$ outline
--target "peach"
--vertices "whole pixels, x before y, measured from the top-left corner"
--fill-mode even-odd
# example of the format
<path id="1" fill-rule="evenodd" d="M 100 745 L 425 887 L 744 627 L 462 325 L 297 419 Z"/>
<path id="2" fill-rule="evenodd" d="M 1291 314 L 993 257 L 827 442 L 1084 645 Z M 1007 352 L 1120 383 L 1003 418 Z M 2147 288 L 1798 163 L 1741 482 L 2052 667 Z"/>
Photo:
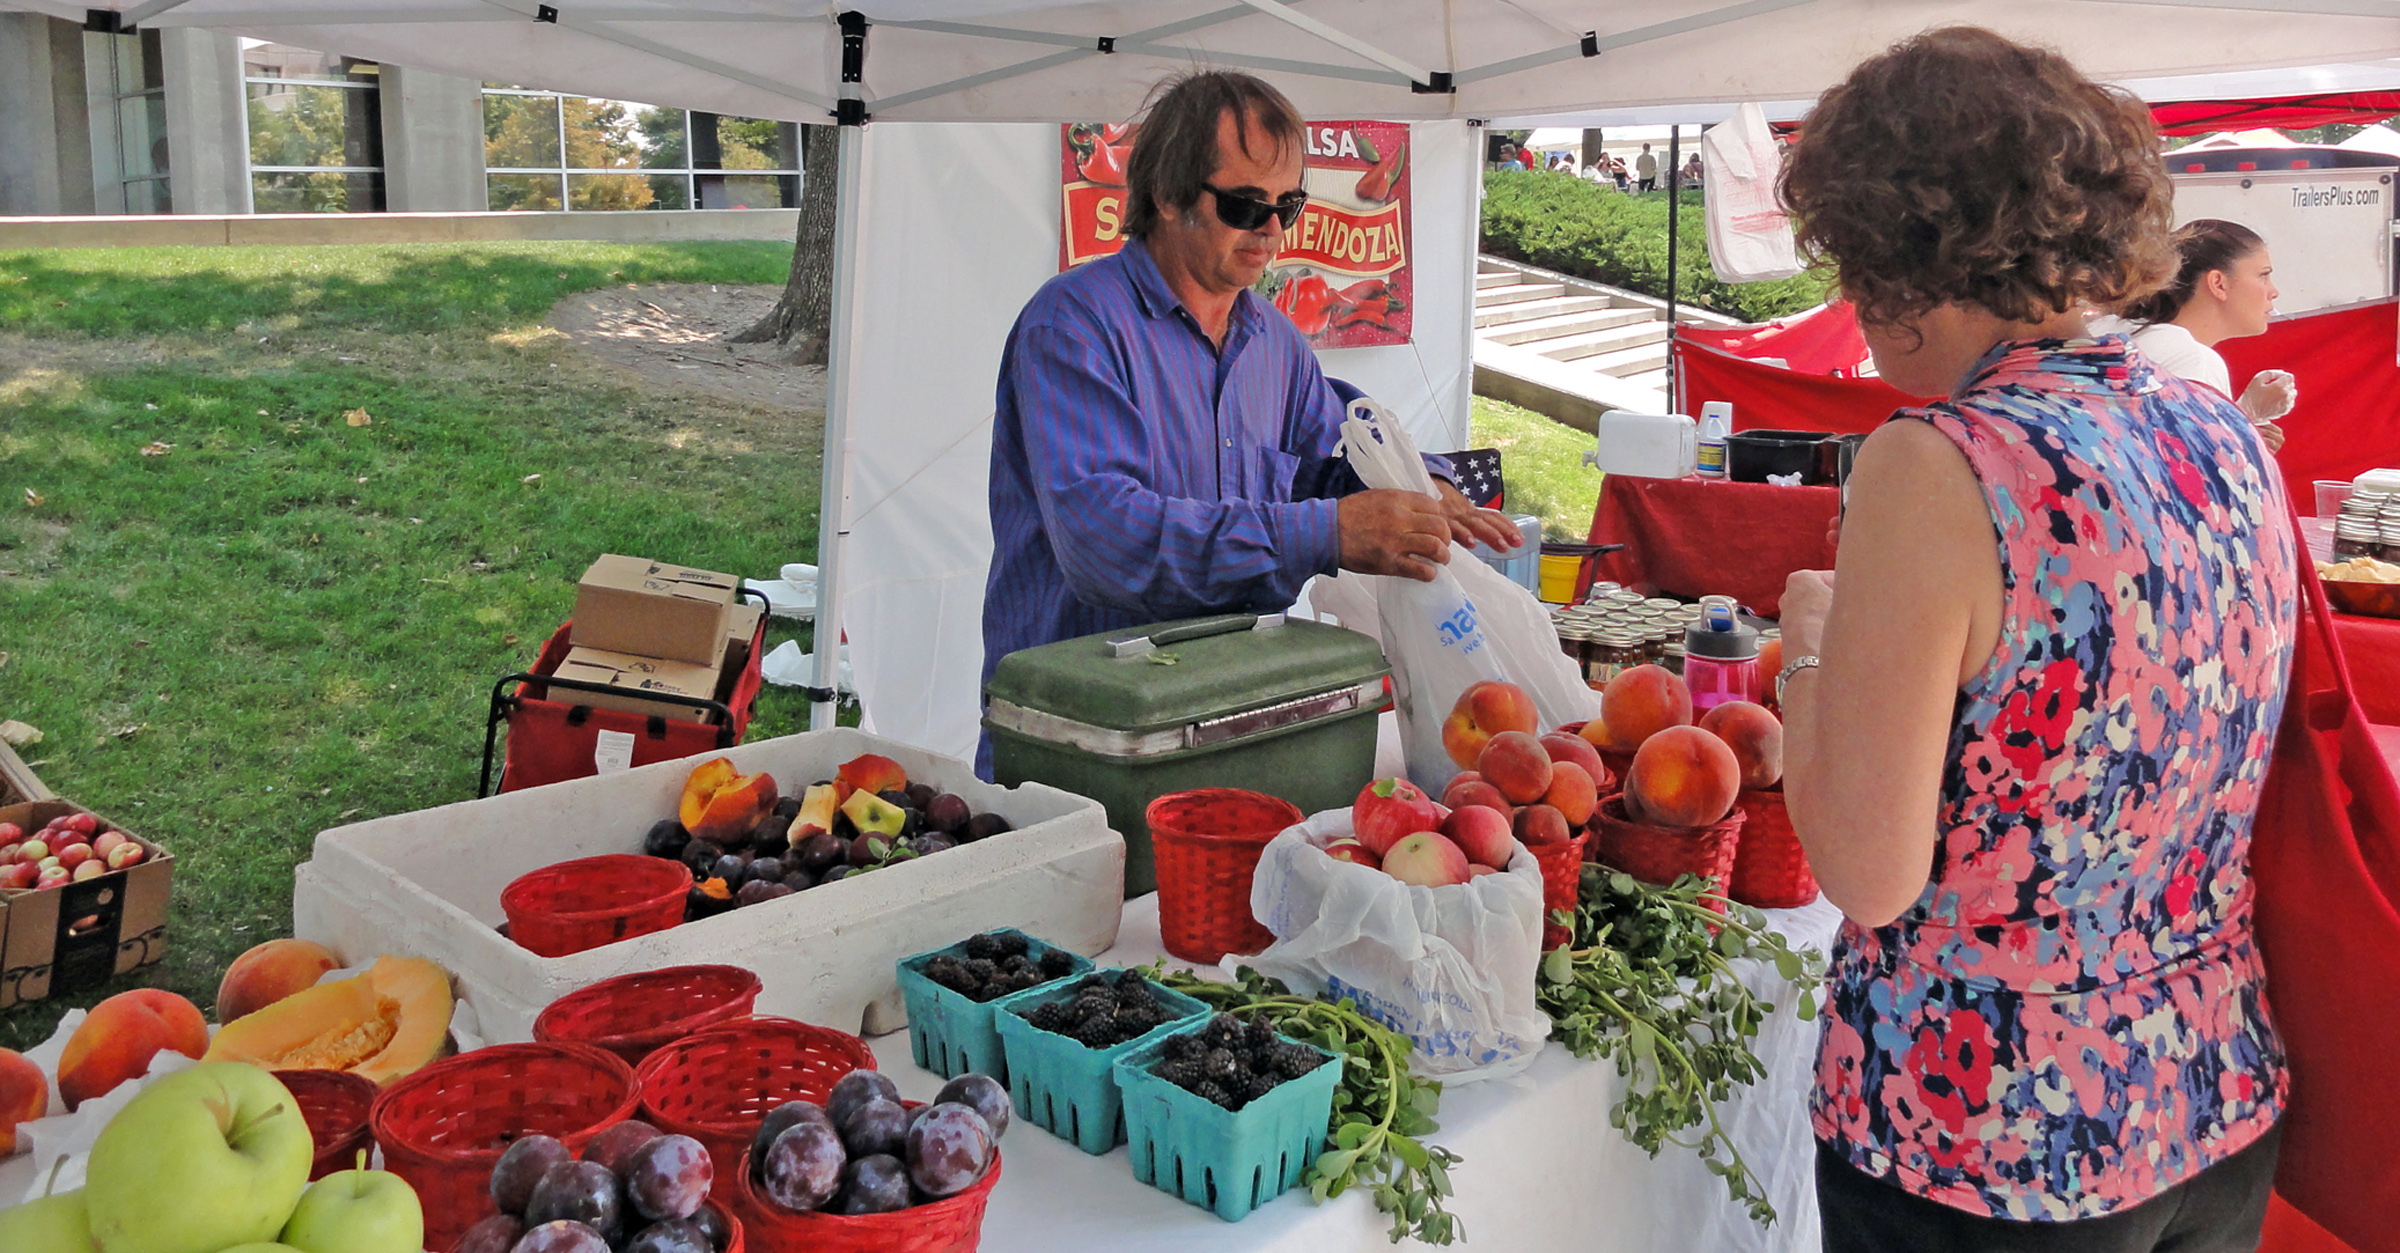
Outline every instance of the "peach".
<path id="1" fill-rule="evenodd" d="M 1772 712 L 1776 712 L 1775 680 L 1779 676 L 1784 663 L 1784 654 L 1782 638 L 1778 636 L 1761 642 L 1758 664 L 1758 673 L 1762 690 L 1762 703 Z"/>
<path id="2" fill-rule="evenodd" d="M 1694 720 L 1689 689 L 1680 677 L 1658 665 L 1641 665 L 1625 670 L 1609 681 L 1603 692 L 1603 716 L 1586 725 L 1582 736 L 1598 749 L 1634 752 L 1655 733 L 1670 727 L 1688 725 Z"/>
<path id="3" fill-rule="evenodd" d="M 73 870 L 85 863 L 93 860 L 94 853 L 91 845 L 74 844 L 62 848 L 57 856 L 60 864 L 68 869 Z M 105 870 L 104 861 L 101 868 Z"/>
<path id="4" fill-rule="evenodd" d="M 908 783 L 908 777 L 904 768 L 891 758 L 876 754 L 864 754 L 840 765 L 835 778 L 855 789 L 878 793 L 889 790 L 904 789 Z"/>
<path id="5" fill-rule="evenodd" d="M 1491 737 L 1478 763 L 1479 773 L 1512 803 L 1525 804 L 1541 799 L 1551 786 L 1552 762 L 1549 754 L 1534 735 L 1523 731 L 1507 731 Z"/>
<path id="6" fill-rule="evenodd" d="M 710 840 L 722 845 L 729 845 L 747 838 L 773 809 L 779 798 L 777 786 L 771 775 L 761 772 L 734 779 L 710 796 L 698 822 L 685 824 L 693 838 Z"/>
<path id="7" fill-rule="evenodd" d="M 1511 807 L 1507 799 L 1494 786 L 1478 777 L 1474 781 L 1466 784 L 1454 783 L 1445 793 L 1442 802 L 1454 811 L 1463 808 L 1482 806 L 1498 810 L 1505 814 Z"/>
<path id="8" fill-rule="evenodd" d="M 1545 803 L 1538 803 L 1519 810 L 1514 819 L 1513 833 L 1519 841 L 1529 846 L 1564 843 L 1572 839 L 1572 831 L 1563 814 L 1555 807 Z"/>
<path id="9" fill-rule="evenodd" d="M 15 1051 L 0 1048 L 0 1158 L 13 1154 L 17 1147 L 16 1129 L 19 1124 L 43 1117 L 47 1113 L 48 1080 L 39 1067 Z"/>
<path id="10" fill-rule="evenodd" d="M 695 833 L 711 798 L 720 790 L 739 776 L 739 769 L 727 758 L 714 758 L 696 767 L 688 774 L 679 802 L 678 818 L 684 826 Z"/>
<path id="11" fill-rule="evenodd" d="M 1358 793 L 1352 808 L 1352 834 L 1369 850 L 1380 858 L 1387 856 L 1392 846 L 1411 833 L 1436 829 L 1441 821 L 1434 802 L 1414 783 L 1405 778 L 1395 776 L 1371 781 Z"/>
<path id="12" fill-rule="evenodd" d="M 1571 763 L 1580 766 L 1597 787 L 1604 786 L 1611 776 L 1596 748 L 1575 733 L 1553 732 L 1540 737 L 1540 742 L 1554 763 Z"/>
<path id="13" fill-rule="evenodd" d="M 1778 719 L 1763 706 L 1744 701 L 1730 701 L 1719 704 L 1704 714 L 1697 726 L 1723 740 L 1733 751 L 1740 768 L 1740 787 L 1753 790 L 1770 787 L 1780 780 L 1783 767 L 1782 726 Z"/>
<path id="14" fill-rule="evenodd" d="M 1442 746 L 1455 763 L 1465 769 L 1480 769 L 1477 763 L 1489 739 L 1503 732 L 1532 732 L 1538 727 L 1538 715 L 1530 696 L 1514 684 L 1488 680 L 1470 685 L 1458 698 L 1442 729 Z"/>
<path id="15" fill-rule="evenodd" d="M 1332 858 L 1361 865 L 1371 869 L 1380 869 L 1381 859 L 1355 837 L 1339 837 L 1325 844 L 1323 851 Z"/>
<path id="16" fill-rule="evenodd" d="M 230 1023 L 316 985 L 323 975 L 342 966 L 341 960 L 330 950 L 314 942 L 287 938 L 263 942 L 240 954 L 226 970 L 216 996 L 215 1009 L 220 1023 Z"/>
<path id="17" fill-rule="evenodd" d="M 1542 798 L 1544 803 L 1558 810 L 1570 828 L 1580 827 L 1588 822 L 1598 802 L 1597 787 L 1592 776 L 1581 766 L 1573 762 L 1557 762 L 1553 764 L 1551 785 Z"/>
<path id="18" fill-rule="evenodd" d="M 205 1054 L 209 1041 L 206 1021 L 191 1001 L 160 989 L 136 989 L 110 997 L 95 1006 L 66 1042 L 57 1070 L 60 1092 L 70 1110 L 117 1087 L 122 1082 L 145 1075 L 155 1054 L 168 1048 L 197 1060 Z"/>
<path id="19" fill-rule="evenodd" d="M 1395 879 L 1418 886 L 1441 887 L 1462 883 L 1471 877 L 1470 861 L 1459 846 L 1441 834 L 1431 831 L 1420 831 L 1408 836 L 1393 846 L 1383 857 L 1382 869 Z"/>
<path id="20" fill-rule="evenodd" d="M 127 842 L 127 837 L 118 832 L 103 832 L 93 840 L 91 847 L 94 854 L 104 859 L 117 847 Z M 5 860 L 5 850 L 0 850 L 0 860 Z"/>
<path id="21" fill-rule="evenodd" d="M 106 865 L 111 870 L 122 869 L 142 861 L 146 856 L 146 848 L 138 842 L 129 840 L 112 848 L 106 857 Z"/>
<path id="22" fill-rule="evenodd" d="M 1516 846 L 1509 816 L 1500 810 L 1479 806 L 1471 806 L 1454 811 L 1439 829 L 1439 833 L 1459 846 L 1471 862 L 1488 867 L 1505 868 Z"/>
<path id="23" fill-rule="evenodd" d="M 1669 727 L 1650 737 L 1635 756 L 1624 786 L 1630 817 L 1656 825 L 1676 827 L 1708 826 L 1722 820 L 1732 807 L 1740 787 L 1740 764 L 1726 742 L 1698 727 Z"/>
<path id="24" fill-rule="evenodd" d="M 75 865 L 70 872 L 71 882 L 80 883 L 95 879 L 109 871 L 107 865 L 100 861 L 87 859 Z"/>
<path id="25" fill-rule="evenodd" d="M 1470 863 L 1470 879 L 1486 875 L 1504 873 L 1500 869 L 1480 864 Z"/>

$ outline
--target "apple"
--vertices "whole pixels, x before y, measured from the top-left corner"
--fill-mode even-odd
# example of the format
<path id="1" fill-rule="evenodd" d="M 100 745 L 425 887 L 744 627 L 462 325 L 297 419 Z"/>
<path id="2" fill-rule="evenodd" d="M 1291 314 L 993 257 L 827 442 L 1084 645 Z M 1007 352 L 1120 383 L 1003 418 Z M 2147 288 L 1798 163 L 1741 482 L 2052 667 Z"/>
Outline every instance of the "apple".
<path id="1" fill-rule="evenodd" d="M 1328 856 L 1374 869 L 1381 869 L 1381 858 L 1353 836 L 1343 836 L 1328 842 L 1322 849 Z"/>
<path id="2" fill-rule="evenodd" d="M 146 851 L 141 844 L 128 840 L 110 851 L 106 858 L 107 867 L 112 870 L 120 869 L 140 862 L 146 857 Z"/>
<path id="3" fill-rule="evenodd" d="M 1384 872 L 1400 881 L 1426 887 L 1441 887 L 1462 883 L 1471 877 L 1470 864 L 1464 852 L 1447 837 L 1432 831 L 1419 831 L 1395 843 L 1383 857 Z"/>
<path id="4" fill-rule="evenodd" d="M 1352 830 L 1357 839 L 1380 858 L 1386 856 L 1393 845 L 1412 832 L 1433 830 L 1439 823 L 1433 800 L 1420 788 L 1405 778 L 1395 776 L 1371 781 L 1358 794 L 1352 809 Z"/>
<path id="5" fill-rule="evenodd" d="M 51 849 L 47 843 L 39 838 L 25 842 L 19 846 L 18 857 L 21 862 L 37 863 L 51 854 Z"/>
<path id="6" fill-rule="evenodd" d="M 240 1062 L 204 1063 L 154 1080 L 110 1120 L 89 1152 L 86 1192 L 93 1238 L 109 1253 L 215 1253 L 240 1244 L 275 1240 L 292 1214 L 308 1178 L 314 1154 L 312 1137 L 293 1095 L 268 1071 Z"/>
<path id="7" fill-rule="evenodd" d="M 95 816 L 87 812 L 79 812 L 65 817 L 60 825 L 66 829 L 88 837 L 98 831 L 98 823 Z"/>
<path id="8" fill-rule="evenodd" d="M 73 872 L 57 866 L 52 866 L 40 870 L 34 886 L 38 890 L 45 890 L 65 885 L 72 881 Z"/>
<path id="9" fill-rule="evenodd" d="M 0 1210 L 0 1248 L 12 1253 L 99 1253 L 91 1236 L 83 1188 L 37 1198 Z"/>
<path id="10" fill-rule="evenodd" d="M 304 1253 L 289 1245 L 279 1242 L 250 1242 L 219 1251 L 219 1253 Z"/>
<path id="11" fill-rule="evenodd" d="M 1505 873 L 1498 869 L 1490 866 L 1479 864 L 1470 864 L 1470 879 L 1487 875 Z"/>
<path id="12" fill-rule="evenodd" d="M 21 825 L 14 822 L 0 822 L 0 844 L 13 843 L 21 840 L 24 833 Z"/>
<path id="13" fill-rule="evenodd" d="M 385 1171 L 347 1170 L 329 1174 L 309 1185 L 282 1231 L 281 1242 L 305 1253 L 416 1253 L 424 1247 L 424 1224 L 421 1203 L 410 1185 L 397 1175 Z"/>
<path id="14" fill-rule="evenodd" d="M 74 867 L 70 872 L 70 882 L 79 883 L 95 879 L 108 872 L 108 868 L 103 862 L 87 859 Z"/>
<path id="15" fill-rule="evenodd" d="M 33 888 L 38 878 L 38 868 L 26 862 L 0 867 L 0 889 L 26 890 Z"/>
<path id="16" fill-rule="evenodd" d="M 57 856 L 58 863 L 71 871 L 94 858 L 93 846 L 80 844 L 70 844 L 61 849 Z"/>
<path id="17" fill-rule="evenodd" d="M 126 836 L 118 832 L 103 832 L 92 841 L 93 854 L 104 858 L 117 846 L 127 842 Z"/>
<path id="18" fill-rule="evenodd" d="M 1458 845 L 1472 863 L 1504 869 L 1513 855 L 1516 843 L 1508 816 L 1496 810 L 1479 805 L 1456 810 L 1439 829 L 1440 833 Z"/>

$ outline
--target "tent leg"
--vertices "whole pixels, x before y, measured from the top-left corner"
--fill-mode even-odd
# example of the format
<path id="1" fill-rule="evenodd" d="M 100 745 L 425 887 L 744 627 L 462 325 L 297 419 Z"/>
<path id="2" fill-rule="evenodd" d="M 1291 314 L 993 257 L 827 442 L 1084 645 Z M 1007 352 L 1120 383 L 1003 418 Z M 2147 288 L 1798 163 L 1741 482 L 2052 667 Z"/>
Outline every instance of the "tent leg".
<path id="1" fill-rule="evenodd" d="M 1664 183 L 1668 192 L 1668 270 L 1666 288 L 1666 318 L 1671 349 L 1678 307 L 1679 253 L 1678 223 L 1680 164 L 1680 125 L 1671 125 L 1670 130 L 1669 150 Z M 1675 396 L 1674 358 L 1671 350 L 1668 363 L 1670 397 Z"/>
<path id="2" fill-rule="evenodd" d="M 820 699 L 812 700 L 809 727 L 820 730 L 834 726 L 842 631 L 841 606 L 846 543 L 850 526 L 847 480 L 850 401 L 856 352 L 856 259 L 859 249 L 857 216 L 862 184 L 863 126 L 854 124 L 836 126 L 839 147 L 835 218 L 834 273 L 829 324 L 828 364 L 829 387 L 824 422 L 819 531 L 818 605 L 814 631 L 815 663 L 812 685 Z"/>

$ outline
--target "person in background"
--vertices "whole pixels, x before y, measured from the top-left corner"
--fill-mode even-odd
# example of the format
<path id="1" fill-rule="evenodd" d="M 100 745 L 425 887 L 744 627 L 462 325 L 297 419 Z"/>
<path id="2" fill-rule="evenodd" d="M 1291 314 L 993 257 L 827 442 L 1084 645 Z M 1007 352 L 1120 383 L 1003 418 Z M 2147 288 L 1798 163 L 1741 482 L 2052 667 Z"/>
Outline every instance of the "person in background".
<path id="1" fill-rule="evenodd" d="M 2289 1082 L 2252 926 L 2249 838 L 2284 701 L 2296 621 L 2298 558 L 2281 483 L 2242 413 L 2215 392 L 2167 375 L 2120 337 L 2092 337 L 2083 310 L 2124 306 L 2174 277 L 2170 183 L 2142 102 L 2089 80 L 2061 56 L 1970 27 L 1926 32 L 1862 63 L 1819 99 L 1781 174 L 1781 195 L 1809 255 L 1832 263 L 1883 378 L 1906 393 L 1945 399 L 1897 412 L 1859 450 L 1834 570 L 1793 573 L 1782 600 L 1786 797 L 1791 822 L 1828 899 L 1846 914 L 1829 973 L 1812 1113 L 1823 1246 L 1830 1253 L 2029 1251 L 2222 1253 L 2258 1245 Z"/>
<path id="2" fill-rule="evenodd" d="M 1503 140 L 1498 147 L 1498 159 L 1494 162 L 1492 167 L 1495 172 L 1515 170 L 1521 168 L 1518 158 L 1517 149 L 1513 143 Z"/>
<path id="3" fill-rule="evenodd" d="M 1609 161 L 1610 165 L 1610 174 L 1619 192 L 1623 193 L 1632 191 L 1631 179 L 1625 162 L 1620 157 L 1610 157 Z"/>
<path id="4" fill-rule="evenodd" d="M 1683 186 L 1688 189 L 1700 189 L 1703 184 L 1704 171 L 1701 155 L 1695 152 L 1689 158 L 1683 168 Z"/>
<path id="5" fill-rule="evenodd" d="M 1583 166 L 1580 176 L 1587 181 L 1607 189 L 1613 189 L 1614 185 L 1606 170 L 1607 159 L 1603 157 Z"/>
<path id="6" fill-rule="evenodd" d="M 2279 294 L 2272 280 L 2272 262 L 2263 239 L 2244 225 L 2216 219 L 2197 219 L 2175 232 L 2181 263 L 2173 283 L 2127 308 L 2122 318 L 2095 324 L 2101 330 L 2130 332 L 2133 343 L 2160 369 L 2232 397 L 2228 367 L 2214 347 L 2223 340 L 2264 334 Z M 2257 427 L 2269 451 L 2280 450 L 2286 434 L 2275 422 L 2296 404 L 2297 386 L 2289 372 L 2267 369 L 2256 374 L 2235 401 Z"/>
<path id="7" fill-rule="evenodd" d="M 1648 143 L 1644 143 L 1635 161 L 1633 171 L 1638 191 L 1645 192 L 1657 190 L 1658 160 Z"/>

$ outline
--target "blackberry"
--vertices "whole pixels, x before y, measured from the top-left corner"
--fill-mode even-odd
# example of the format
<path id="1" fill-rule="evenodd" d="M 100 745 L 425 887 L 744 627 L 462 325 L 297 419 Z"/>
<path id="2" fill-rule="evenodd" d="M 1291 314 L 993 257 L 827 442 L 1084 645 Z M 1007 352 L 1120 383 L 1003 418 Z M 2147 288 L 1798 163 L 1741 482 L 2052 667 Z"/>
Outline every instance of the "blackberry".
<path id="1" fill-rule="evenodd" d="M 1243 1070 L 1240 1063 L 1230 1051 L 1221 1047 L 1211 1049 L 1202 1060 L 1204 1071 L 1209 1079 L 1221 1081 L 1235 1077 Z"/>
<path id="2" fill-rule="evenodd" d="M 1279 1037 L 1273 1026 L 1263 1016 L 1249 1022 L 1245 1030 L 1245 1042 L 1254 1052 L 1276 1044 Z"/>
<path id="3" fill-rule="evenodd" d="M 1204 1079 L 1188 1089 L 1195 1095 L 1227 1109 L 1236 1109 L 1233 1096 L 1217 1083 Z"/>
<path id="4" fill-rule="evenodd" d="M 1272 1059 L 1273 1069 L 1276 1074 L 1287 1079 L 1298 1078 L 1311 1072 L 1326 1061 L 1322 1055 L 1307 1046 L 1294 1042 L 1288 1042 L 1278 1046 Z"/>
<path id="5" fill-rule="evenodd" d="M 968 973 L 980 983 L 988 983 L 998 975 L 998 969 L 996 963 L 989 959 L 981 958 L 971 958 L 963 964 Z"/>
<path id="6" fill-rule="evenodd" d="M 1074 969 L 1073 959 L 1062 950 L 1051 950 L 1042 955 L 1038 963 L 1040 971 L 1049 978 L 1062 978 Z"/>
<path id="7" fill-rule="evenodd" d="M 1029 953 L 1030 947 L 1027 938 L 1023 934 L 987 933 L 995 940 L 1002 954 L 1015 957 L 1024 957 Z"/>
<path id="8" fill-rule="evenodd" d="M 1000 937 L 995 933 L 988 933 L 973 935 L 965 941 L 964 949 L 968 957 L 974 959 L 991 960 L 999 958 L 1005 955 L 1000 943 Z"/>
<path id="9" fill-rule="evenodd" d="M 1027 1017 L 1032 1026 L 1045 1031 L 1059 1033 L 1071 1026 L 1071 1016 L 1066 1005 L 1059 1002 L 1049 1002 L 1036 1007 Z"/>
<path id="10" fill-rule="evenodd" d="M 1279 1080 L 1269 1075 L 1255 1074 L 1244 1081 L 1239 1094 L 1244 1105 L 1259 1099 L 1278 1086 Z"/>
<path id="11" fill-rule="evenodd" d="M 1243 1028 L 1241 1022 L 1230 1014 L 1220 1013 L 1212 1018 L 1200 1034 L 1203 1040 L 1211 1049 L 1228 1049 L 1239 1041 Z"/>
<path id="12" fill-rule="evenodd" d="M 1170 1037 L 1163 1046 L 1162 1055 L 1170 1061 L 1196 1060 L 1206 1051 L 1205 1046 L 1197 1036 L 1185 1034 Z"/>
<path id="13" fill-rule="evenodd" d="M 1106 978 L 1094 972 L 1085 976 L 1072 985 L 1080 996 L 1095 993 L 1109 994 L 1113 998 L 1114 990 Z"/>
<path id="14" fill-rule="evenodd" d="M 1072 1030 L 1072 1037 L 1090 1048 L 1105 1048 L 1121 1042 L 1124 1037 L 1120 1034 L 1117 1022 L 1113 1013 L 1089 1016 Z"/>
<path id="15" fill-rule="evenodd" d="M 963 995 L 974 996 L 979 984 L 965 964 L 948 955 L 938 955 L 927 962 L 924 972 L 928 978 L 940 985 Z"/>
<path id="16" fill-rule="evenodd" d="M 1153 1074 L 1179 1087 L 1190 1090 L 1205 1079 L 1197 1061 L 1192 1059 L 1163 1060 L 1153 1067 Z"/>

